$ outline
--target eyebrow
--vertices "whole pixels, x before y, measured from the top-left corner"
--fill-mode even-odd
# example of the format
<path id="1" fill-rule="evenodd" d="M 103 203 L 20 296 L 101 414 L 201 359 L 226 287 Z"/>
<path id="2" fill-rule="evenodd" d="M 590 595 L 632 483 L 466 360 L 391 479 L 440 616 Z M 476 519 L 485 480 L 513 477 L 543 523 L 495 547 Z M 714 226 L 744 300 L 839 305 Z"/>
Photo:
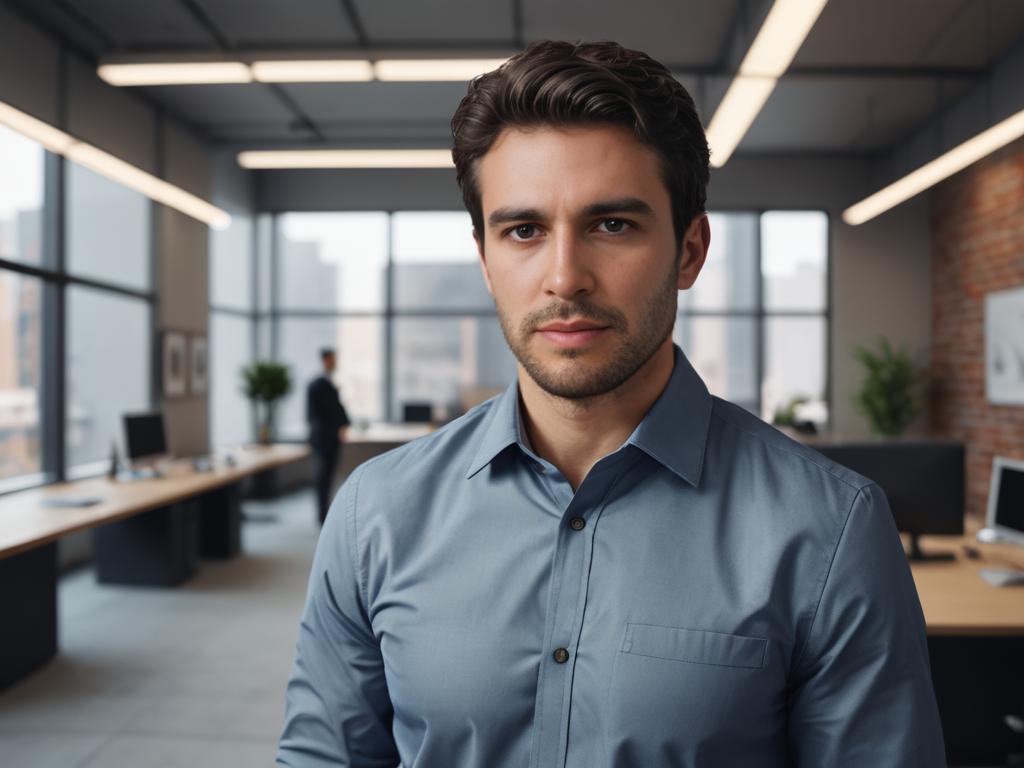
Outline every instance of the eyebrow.
<path id="1" fill-rule="evenodd" d="M 654 214 L 652 207 L 641 199 L 634 197 L 625 197 L 590 204 L 583 209 L 582 213 L 584 218 L 621 213 L 626 213 L 649 216 Z M 494 210 L 488 217 L 488 227 L 495 227 L 504 223 L 527 220 L 542 220 L 547 217 L 538 209 L 532 208 L 505 207 Z"/>

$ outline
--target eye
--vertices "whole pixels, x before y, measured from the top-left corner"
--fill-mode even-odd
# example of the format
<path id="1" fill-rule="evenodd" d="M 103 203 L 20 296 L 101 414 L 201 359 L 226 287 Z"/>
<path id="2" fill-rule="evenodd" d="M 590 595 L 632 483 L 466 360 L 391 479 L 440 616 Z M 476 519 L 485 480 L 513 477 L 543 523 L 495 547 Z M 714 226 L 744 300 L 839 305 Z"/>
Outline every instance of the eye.
<path id="1" fill-rule="evenodd" d="M 520 224 L 513 227 L 509 232 L 514 240 L 529 240 L 537 234 L 537 227 L 532 224 Z"/>
<path id="2" fill-rule="evenodd" d="M 627 221 L 620 219 L 610 218 L 602 221 L 599 225 L 602 231 L 613 234 L 617 234 L 623 232 L 631 226 Z"/>

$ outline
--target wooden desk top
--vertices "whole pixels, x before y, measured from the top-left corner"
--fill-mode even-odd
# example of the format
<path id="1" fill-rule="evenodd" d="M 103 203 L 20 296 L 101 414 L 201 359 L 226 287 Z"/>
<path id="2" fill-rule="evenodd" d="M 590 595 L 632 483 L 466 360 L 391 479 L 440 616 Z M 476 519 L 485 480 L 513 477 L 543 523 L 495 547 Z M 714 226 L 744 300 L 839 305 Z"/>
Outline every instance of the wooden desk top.
<path id="1" fill-rule="evenodd" d="M 49 543 L 69 534 L 119 520 L 227 485 L 259 472 L 299 460 L 308 455 L 309 449 L 301 444 L 276 444 L 265 447 L 254 447 L 230 451 L 236 461 L 235 467 L 228 467 L 221 456 L 216 457 L 213 470 L 208 472 L 194 472 L 188 462 L 174 462 L 164 477 L 123 482 L 111 481 L 104 477 L 50 485 L 0 497 L 0 559 Z M 44 507 L 41 500 L 63 496 L 79 497 L 94 496 L 103 498 L 100 503 L 86 507 Z"/>
<path id="2" fill-rule="evenodd" d="M 976 541 L 974 534 L 977 525 L 968 525 L 969 533 L 962 537 L 921 536 L 921 548 L 927 552 L 955 552 L 956 561 L 912 563 L 911 568 L 926 619 L 928 634 L 934 636 L 1024 636 L 1024 586 L 994 587 L 980 577 L 980 571 L 987 568 L 1024 570 L 1024 548 L 1010 544 L 983 544 Z M 970 559 L 963 549 L 965 545 L 979 552 L 980 558 Z"/>

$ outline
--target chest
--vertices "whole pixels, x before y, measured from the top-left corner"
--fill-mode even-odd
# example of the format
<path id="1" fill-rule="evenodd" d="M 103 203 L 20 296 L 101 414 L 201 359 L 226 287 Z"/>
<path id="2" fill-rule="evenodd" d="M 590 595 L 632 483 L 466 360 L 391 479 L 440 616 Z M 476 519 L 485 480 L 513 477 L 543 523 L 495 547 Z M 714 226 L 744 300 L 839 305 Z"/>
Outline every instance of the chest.
<path id="1" fill-rule="evenodd" d="M 763 537 L 736 535 L 719 517 L 730 513 L 702 499 L 650 488 L 564 500 L 539 485 L 528 493 L 498 494 L 469 504 L 467 499 L 446 499 L 447 516 L 420 521 L 420 530 L 395 538 L 379 533 L 370 570 L 371 621 L 384 659 L 389 690 L 399 723 L 429 725 L 434 734 L 477 728 L 499 735 L 546 719 L 571 743 L 588 744 L 606 754 L 587 757 L 599 765 L 612 751 L 664 744 L 680 749 L 680 722 L 710 741 L 735 739 L 739 722 L 749 728 L 751 710 L 781 717 L 788 659 L 794 641 L 791 584 L 774 544 Z M 771 716 L 761 721 L 766 734 L 776 726 Z"/>

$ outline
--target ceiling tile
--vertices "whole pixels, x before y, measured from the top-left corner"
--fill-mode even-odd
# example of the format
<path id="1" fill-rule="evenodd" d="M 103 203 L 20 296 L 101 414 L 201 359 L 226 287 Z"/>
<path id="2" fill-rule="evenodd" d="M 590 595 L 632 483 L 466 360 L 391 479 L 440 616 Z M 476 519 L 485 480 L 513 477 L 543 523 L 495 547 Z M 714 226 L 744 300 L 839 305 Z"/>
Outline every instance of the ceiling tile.
<path id="1" fill-rule="evenodd" d="M 294 116 L 266 86 L 258 84 L 225 84 L 217 85 L 162 86 L 141 89 L 150 100 L 160 105 L 169 111 L 198 126 L 226 123 L 239 124 L 247 121 L 260 122 L 274 121 L 287 122 Z"/>
<path id="2" fill-rule="evenodd" d="M 410 120 L 449 120 L 467 89 L 467 83 L 374 83 L 317 84 L 290 84 L 283 86 L 299 105 L 315 122 L 356 121 L 394 121 L 400 123 Z"/>
<path id="3" fill-rule="evenodd" d="M 642 50 L 670 67 L 710 67 L 718 62 L 732 26 L 737 6 L 736 0 L 677 0 L 671 3 L 660 0 L 632 0 L 627 4 L 616 2 L 595 3 L 591 0 L 565 0 L 555 3 L 544 0 L 522 0 L 525 32 L 528 41 L 548 39 L 581 40 L 613 40 L 627 47 Z"/>
<path id="4" fill-rule="evenodd" d="M 358 41 L 339 0 L 288 0 L 287 4 L 278 0 L 203 0 L 203 7 L 218 27 L 235 46 L 267 48 L 282 47 L 329 47 L 353 45 Z"/>
<path id="5" fill-rule="evenodd" d="M 892 146 L 933 114 L 939 105 L 937 90 L 919 78 L 857 78 L 787 77 L 781 81 L 744 138 L 738 151 L 812 151 L 873 152 Z"/>
<path id="6" fill-rule="evenodd" d="M 970 5 L 961 0 L 830 0 L 793 61 L 793 67 L 905 67 L 922 66 L 922 60 L 935 41 L 957 28 L 958 19 Z M 957 45 L 960 51 L 969 50 L 974 46 L 966 27 L 962 27 Z M 962 66 L 960 61 L 940 61 L 933 57 L 931 65 Z"/>
<path id="7" fill-rule="evenodd" d="M 65 0 L 69 4 L 103 30 L 122 48 L 134 49 L 152 47 L 203 49 L 214 49 L 217 43 L 180 0 L 147 0 L 136 2 L 125 2 L 121 0 Z"/>
<path id="8" fill-rule="evenodd" d="M 513 0 L 420 0 L 355 0 L 358 14 L 362 21 L 370 43 L 374 45 L 432 43 L 444 42 L 462 45 L 514 45 Z"/>

